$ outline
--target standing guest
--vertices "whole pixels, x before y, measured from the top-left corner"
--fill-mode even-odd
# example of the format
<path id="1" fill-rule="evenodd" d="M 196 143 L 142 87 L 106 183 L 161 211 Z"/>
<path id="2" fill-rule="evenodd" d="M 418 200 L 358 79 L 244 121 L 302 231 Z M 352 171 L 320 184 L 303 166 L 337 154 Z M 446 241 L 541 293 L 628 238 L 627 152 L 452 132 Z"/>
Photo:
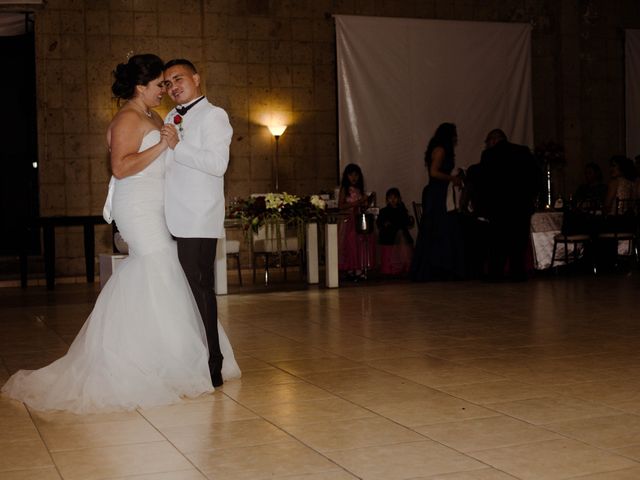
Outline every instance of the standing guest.
<path id="1" fill-rule="evenodd" d="M 404 275 L 409 273 L 413 249 L 413 240 L 408 230 L 413 223 L 406 207 L 402 201 L 399 189 L 394 187 L 389 189 L 386 193 L 387 206 L 380 210 L 377 222 L 381 252 L 381 273 L 391 275 Z"/>
<path id="2" fill-rule="evenodd" d="M 449 210 L 447 203 L 447 196 L 450 185 L 458 187 L 462 185 L 462 178 L 452 174 L 455 167 L 455 146 L 457 142 L 457 129 L 453 123 L 443 123 L 437 129 L 428 144 L 424 159 L 429 175 L 429 182 L 422 193 L 423 215 L 412 261 L 411 278 L 416 281 L 464 279 L 465 274 L 462 230 L 457 210 Z"/>
<path id="3" fill-rule="evenodd" d="M 198 306 L 206 332 L 209 351 L 209 367 L 214 388 L 223 384 L 223 356 L 221 352 L 217 324 L 217 306 L 214 288 L 214 264 L 218 239 L 224 237 L 224 177 L 229 161 L 229 147 L 232 135 L 232 130 L 226 111 L 209 103 L 201 91 L 200 78 L 193 63 L 184 59 L 174 59 L 165 64 L 164 78 L 168 94 L 177 105 L 165 118 L 165 123 L 173 129 L 174 135 L 170 140 L 171 156 L 167 166 L 165 212 L 169 230 L 177 241 L 178 256 Z"/>
<path id="4" fill-rule="evenodd" d="M 516 281 L 527 280 L 527 253 L 530 247 L 530 220 L 535 208 L 535 199 L 539 189 L 541 176 L 533 155 L 528 147 L 514 144 L 509 142 L 505 133 L 499 129 L 495 129 L 488 133 L 485 142 L 486 147 L 481 156 L 481 165 L 483 172 L 482 196 L 486 203 L 487 217 L 489 221 L 489 256 L 488 267 L 490 280 L 497 281 L 505 279 Z"/>
<path id="5" fill-rule="evenodd" d="M 338 266 L 340 271 L 345 272 L 347 280 L 358 280 L 364 278 L 364 268 L 374 265 L 375 253 L 375 244 L 373 235 L 359 235 L 356 230 L 356 217 L 366 209 L 371 198 L 364 193 L 364 178 L 360 167 L 355 164 L 348 164 L 345 168 L 342 175 L 338 206 L 346 214 L 343 220 L 339 225 Z"/>

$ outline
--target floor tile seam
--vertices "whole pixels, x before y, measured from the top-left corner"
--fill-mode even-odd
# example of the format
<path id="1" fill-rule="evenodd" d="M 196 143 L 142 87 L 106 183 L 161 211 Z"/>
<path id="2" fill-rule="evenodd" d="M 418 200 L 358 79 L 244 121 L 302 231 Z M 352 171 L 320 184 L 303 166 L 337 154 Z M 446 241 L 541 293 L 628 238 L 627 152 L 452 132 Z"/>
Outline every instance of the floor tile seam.
<path id="1" fill-rule="evenodd" d="M 176 473 L 174 472 L 189 472 L 194 471 L 191 469 L 181 469 L 177 470 L 168 470 L 160 472 L 142 473 L 136 473 L 129 475 L 128 474 L 123 476 L 122 475 L 116 476 L 101 477 L 100 480 L 134 480 L 138 479 L 143 476 L 147 476 L 151 474 Z M 204 475 L 201 471 L 197 471 L 203 475 Z M 204 478 L 210 478 L 205 475 Z"/>
<path id="2" fill-rule="evenodd" d="M 479 453 L 487 451 L 504 449 L 516 447 L 521 447 L 529 445 L 533 445 L 550 441 L 557 440 L 575 440 L 575 439 L 557 434 L 564 438 L 551 438 L 543 440 L 539 440 L 528 442 L 518 442 L 501 445 L 497 447 L 487 448 L 482 448 L 470 450 L 467 450 L 467 453 L 471 454 L 475 453 Z M 585 444 L 591 447 L 595 447 L 593 445 Z M 554 433 L 553 431 L 548 433 Z"/>
<path id="3" fill-rule="evenodd" d="M 278 367 L 275 365 L 270 363 L 270 365 L 283 371 L 284 373 L 295 376 L 308 375 L 323 374 L 330 374 L 334 372 L 346 372 L 352 370 L 358 370 L 364 368 L 359 365 L 353 366 L 349 366 L 341 368 L 336 368 L 328 370 L 320 370 L 295 372 L 286 370 L 284 367 Z M 336 357 L 338 358 L 343 359 L 343 357 Z"/>
<path id="4" fill-rule="evenodd" d="M 54 468 L 62 480 L 63 477 L 58 469 L 56 465 L 52 463 L 51 465 L 42 466 L 38 467 L 20 468 L 14 469 L 16 468 L 6 469 L 0 469 L 0 474 L 7 473 L 24 472 L 28 472 L 32 471 L 49 469 Z"/>
<path id="5" fill-rule="evenodd" d="M 467 453 L 445 444 L 437 440 L 431 438 L 419 432 L 414 432 L 426 438 L 425 440 L 436 444 L 448 450 L 455 452 L 460 455 L 466 458 L 474 461 L 480 463 L 488 468 L 497 469 L 497 467 L 487 463 L 483 460 L 476 458 L 472 456 Z M 332 451 L 335 452 L 354 452 L 358 450 L 365 450 L 374 447 L 359 447 L 355 448 Z M 401 442 L 393 444 L 394 446 L 401 445 L 405 445 L 420 444 L 425 442 L 423 441 L 416 441 L 414 442 Z M 391 444 L 386 445 L 381 446 L 390 446 Z M 411 429 L 410 427 L 404 427 Z"/>
<path id="6" fill-rule="evenodd" d="M 613 451 L 613 449 L 604 448 L 587 442 L 583 440 L 571 437 L 558 433 L 563 438 L 555 439 L 539 440 L 511 446 L 505 446 L 469 451 L 469 454 L 486 452 L 496 450 L 501 450 L 506 448 L 519 447 L 530 445 L 536 445 L 544 443 L 562 441 L 569 441 L 578 443 L 584 446 L 598 450 L 598 451 L 628 459 L 640 465 L 640 461 L 636 458 L 629 457 L 618 452 Z M 558 432 L 550 432 L 554 434 Z"/>
<path id="7" fill-rule="evenodd" d="M 524 419 L 525 418 L 518 417 L 514 415 L 494 409 L 488 406 L 483 407 L 490 410 L 491 410 L 501 415 L 517 420 L 522 421 L 536 427 L 542 427 L 552 424 L 556 422 L 537 423 L 533 423 Z M 585 420 L 593 418 L 597 418 L 601 415 L 594 414 L 596 415 L 586 414 L 588 415 L 582 415 L 575 417 L 571 417 L 571 421 Z"/>
<path id="8" fill-rule="evenodd" d="M 70 448 L 50 450 L 48 448 L 52 455 L 61 454 L 66 454 L 72 452 L 80 452 L 90 450 L 103 449 L 121 447 L 131 447 L 135 446 L 144 445 L 159 444 L 166 443 L 166 438 L 162 437 L 164 438 L 160 440 L 144 441 L 139 441 L 126 443 L 106 444 L 104 445 L 88 446 L 77 448 Z"/>
<path id="9" fill-rule="evenodd" d="M 328 393 L 352 404 L 356 406 L 371 411 L 368 408 L 358 404 L 346 398 L 341 394 L 337 392 L 333 391 L 328 388 L 323 386 L 317 385 L 304 378 L 294 374 L 289 374 L 300 380 L 304 383 L 323 390 Z M 407 379 L 394 374 L 389 374 L 421 387 L 429 388 L 435 390 L 434 388 L 418 383 L 410 379 Z M 384 373 L 388 374 L 390 373 L 375 367 L 368 366 L 368 368 Z M 277 369 L 282 370 L 281 368 L 271 364 L 270 365 Z M 449 395 L 451 395 L 445 392 L 440 392 Z M 377 416 L 378 414 L 374 412 Z"/>
<path id="10" fill-rule="evenodd" d="M 57 330 L 53 329 L 51 325 L 47 322 L 46 315 L 44 315 L 34 314 L 34 318 L 35 317 L 37 322 L 42 323 L 46 328 L 48 332 L 52 332 L 55 337 L 57 338 L 64 344 L 68 347 L 70 346 L 70 343 L 64 340 L 64 339 Z"/>
<path id="11" fill-rule="evenodd" d="M 622 453 L 618 451 L 629 448 L 638 448 L 640 451 L 640 443 L 633 443 L 633 444 L 611 447 L 599 447 L 605 450 L 617 455 L 623 456 L 632 460 L 640 465 L 640 456 L 632 457 Z"/>
<path id="12" fill-rule="evenodd" d="M 632 467 L 626 467 L 620 468 L 613 470 L 609 470 L 601 472 L 595 472 L 583 474 L 576 476 L 569 477 L 563 480 L 583 480 L 586 478 L 593 477 L 591 476 L 595 473 L 608 473 L 625 472 L 623 471 L 639 468 L 635 466 L 630 466 Z"/>
<path id="13" fill-rule="evenodd" d="M 250 448 L 267 446 L 272 445 L 283 444 L 286 442 L 282 439 L 278 439 L 280 440 L 264 441 L 258 442 L 245 445 L 241 445 L 222 447 L 216 447 L 200 448 L 184 450 L 178 449 L 184 456 L 204 452 L 220 452 L 228 450 L 234 450 L 244 448 Z"/>
<path id="14" fill-rule="evenodd" d="M 422 372 L 402 374 L 397 373 L 386 370 L 382 370 L 383 372 L 403 379 L 404 380 L 416 382 L 421 385 L 436 389 L 439 387 L 452 387 L 468 385 L 478 385 L 486 382 L 486 380 L 482 381 L 455 383 L 440 383 L 436 378 L 433 380 L 439 383 L 432 383 L 427 384 L 418 382 L 413 378 L 404 375 L 420 376 L 425 375 L 429 375 L 429 372 Z M 445 377 L 455 373 L 452 371 L 446 371 L 433 374 L 437 377 Z M 501 378 L 497 380 L 493 378 L 493 381 L 503 380 L 507 380 L 508 378 L 498 374 L 490 374 Z"/>
<path id="15" fill-rule="evenodd" d="M 164 442 L 168 443 L 179 455 L 204 477 L 209 478 L 203 471 L 199 468 L 170 440 L 157 426 L 152 423 L 150 419 L 146 417 L 143 413 L 138 410 L 135 410 L 141 418 L 155 431 L 164 439 Z"/>
<path id="16" fill-rule="evenodd" d="M 285 429 L 268 418 L 261 415 L 257 412 L 251 408 L 243 405 L 236 401 L 237 400 L 231 399 L 242 407 L 250 411 L 255 415 L 265 422 L 269 424 L 293 440 L 297 443 L 302 445 L 336 466 L 341 470 L 345 471 L 350 474 L 360 479 L 355 473 L 350 471 L 345 467 L 341 465 L 329 458 L 321 452 L 318 451 Z M 273 444 L 279 442 L 272 442 L 274 443 L 262 444 L 265 445 Z M 205 477 L 210 478 L 203 472 L 202 472 Z"/>
<path id="17" fill-rule="evenodd" d="M 38 434 L 38 436 L 42 445 L 45 449 L 52 466 L 55 468 L 56 472 L 60 477 L 60 478 L 64 478 L 58 466 L 53 457 L 53 455 L 47 444 L 41 431 L 36 422 L 32 411 L 27 405 L 23 403 L 26 410 L 32 423 Z"/>
<path id="18" fill-rule="evenodd" d="M 397 426 L 411 431 L 416 434 L 426 438 L 448 448 L 452 448 L 448 446 L 443 444 L 437 440 L 433 439 L 429 437 L 423 433 L 416 430 L 416 426 L 411 426 L 405 425 L 387 416 L 377 412 L 368 407 L 361 405 L 356 404 L 345 398 L 339 395 L 338 396 L 342 399 L 354 404 L 359 407 L 371 412 L 375 415 L 375 418 L 381 418 L 387 421 L 392 423 Z M 449 395 L 451 395 L 443 391 L 442 393 Z M 465 452 L 458 452 L 463 454 Z M 452 396 L 454 398 L 458 398 L 453 396 Z"/>
<path id="19" fill-rule="evenodd" d="M 481 405 L 474 402 L 469 401 L 456 396 L 449 394 L 453 397 L 464 401 L 472 404 L 478 407 L 486 409 L 495 413 L 496 416 L 509 418 L 516 421 L 524 423 L 535 428 L 541 428 L 551 433 L 557 434 L 562 436 L 566 438 L 570 438 L 562 434 L 545 428 L 545 424 L 536 424 L 508 413 L 502 412 L 490 407 L 490 405 L 494 404 L 489 404 Z M 456 423 L 454 422 L 440 422 L 435 424 L 452 423 Z M 581 418 L 585 419 L 587 418 L 592 418 L 588 416 L 586 417 L 575 418 L 578 420 Z M 544 397 L 532 397 L 535 398 L 546 398 Z M 501 403 L 512 403 L 510 402 L 498 402 Z M 482 418 L 493 418 L 491 417 L 479 417 Z"/>
<path id="20" fill-rule="evenodd" d="M 583 421 L 588 419 L 590 420 L 601 419 L 599 418 L 605 419 L 613 417 L 628 416 L 637 417 L 640 421 L 640 414 L 636 414 L 624 412 L 618 413 L 610 413 L 598 415 L 591 417 L 580 418 L 546 423 L 542 425 L 547 426 L 551 426 L 569 423 L 577 421 Z"/>
<path id="21" fill-rule="evenodd" d="M 518 400 L 503 402 L 493 402 L 486 405 L 497 405 L 525 401 L 531 399 L 549 398 L 554 399 L 568 399 L 580 401 L 593 407 L 607 408 L 615 410 L 620 410 L 617 408 L 609 405 L 603 402 L 589 399 L 573 394 L 565 394 L 555 390 L 551 392 L 547 392 L 547 394 Z M 607 415 L 598 415 L 601 416 L 612 416 L 616 414 L 612 413 Z M 549 393 L 554 393 L 554 395 L 549 395 Z M 630 413 L 633 415 L 640 415 L 638 414 Z M 575 419 L 584 418 L 582 417 L 578 417 Z M 587 416 L 585 418 L 589 418 L 592 416 Z M 552 387 L 544 387 L 547 388 L 554 388 Z"/>
<path id="22" fill-rule="evenodd" d="M 346 335 L 355 337 L 367 340 L 379 342 L 376 339 L 362 335 L 352 333 L 348 331 L 344 331 L 343 328 L 338 327 L 336 328 L 329 328 L 324 330 L 328 333 L 333 331 L 338 335 Z M 258 327 L 267 332 L 289 340 L 293 341 L 302 345 L 306 344 L 298 339 L 286 336 L 281 333 L 269 330 L 262 327 Z M 324 322 L 317 321 L 310 321 L 320 327 L 326 326 L 322 323 Z M 321 351 L 328 351 L 322 348 L 314 347 Z"/>

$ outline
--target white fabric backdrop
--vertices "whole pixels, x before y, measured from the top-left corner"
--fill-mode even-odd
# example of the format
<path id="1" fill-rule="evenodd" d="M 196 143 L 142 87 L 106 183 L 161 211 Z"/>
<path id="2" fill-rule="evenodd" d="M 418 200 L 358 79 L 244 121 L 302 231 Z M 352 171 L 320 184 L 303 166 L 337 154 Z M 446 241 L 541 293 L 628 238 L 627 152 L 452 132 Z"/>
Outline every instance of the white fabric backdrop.
<path id="1" fill-rule="evenodd" d="M 379 205 L 383 206 L 386 189 L 395 186 L 399 188 L 409 209 L 412 201 L 419 201 L 428 177 L 423 161 L 427 143 L 440 123 L 453 121 L 458 127 L 459 143 L 455 153 L 457 166 L 465 167 L 479 161 L 487 132 L 494 128 L 502 128 L 513 142 L 533 146 L 531 94 L 530 24 L 451 21 L 349 16 L 336 15 L 340 172 L 347 163 L 357 163 L 362 167 L 367 191 L 377 191 Z"/>
<path id="2" fill-rule="evenodd" d="M 625 79 L 626 87 L 625 92 L 626 114 L 626 155 L 632 158 L 640 153 L 640 30 L 632 30 L 630 29 L 625 31 Z"/>

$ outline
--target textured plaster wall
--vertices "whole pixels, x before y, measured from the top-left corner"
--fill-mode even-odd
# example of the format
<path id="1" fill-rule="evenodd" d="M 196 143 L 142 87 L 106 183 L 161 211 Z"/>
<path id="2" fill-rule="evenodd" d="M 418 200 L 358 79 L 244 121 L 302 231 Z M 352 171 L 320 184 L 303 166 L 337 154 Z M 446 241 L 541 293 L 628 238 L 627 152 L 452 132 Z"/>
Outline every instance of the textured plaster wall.
<path id="1" fill-rule="evenodd" d="M 536 142 L 554 140 L 566 145 L 567 166 L 558 178 L 558 187 L 569 193 L 580 180 L 584 163 L 597 160 L 604 168 L 609 155 L 624 150 L 624 65 L 623 28 L 640 28 L 640 1 L 625 0 L 178 0 L 48 0 L 44 8 L 36 12 L 41 208 L 41 215 L 73 215 L 100 214 L 109 175 L 105 130 L 117 107 L 110 95 L 111 70 L 131 53 L 155 52 L 163 58 L 187 57 L 199 66 L 210 101 L 228 110 L 234 131 L 226 186 L 228 198 L 271 190 L 271 162 L 275 145 L 264 124 L 279 120 L 290 126 L 280 141 L 280 189 L 299 194 L 333 189 L 338 181 L 337 165 L 335 32 L 332 13 L 482 21 L 530 22 L 532 27 L 534 131 Z M 68 228 L 57 233 L 57 266 L 59 274 L 76 275 L 84 271 L 81 230 Z M 110 229 L 99 228 L 97 252 L 110 251 Z M 167 102 L 160 111 L 164 114 L 170 107 Z M 423 159 L 416 159 L 417 169 Z"/>

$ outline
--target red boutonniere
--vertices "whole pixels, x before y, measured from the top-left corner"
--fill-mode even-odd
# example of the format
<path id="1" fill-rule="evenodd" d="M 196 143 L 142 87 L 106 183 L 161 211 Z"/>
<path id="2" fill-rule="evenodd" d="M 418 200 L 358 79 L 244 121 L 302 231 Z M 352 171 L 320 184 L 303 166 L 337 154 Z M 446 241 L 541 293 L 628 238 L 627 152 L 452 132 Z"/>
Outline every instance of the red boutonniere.
<path id="1" fill-rule="evenodd" d="M 173 121 L 174 125 L 176 125 L 181 135 L 182 135 L 183 131 L 183 127 L 182 125 L 183 119 L 181 115 L 177 114 L 173 117 Z"/>

